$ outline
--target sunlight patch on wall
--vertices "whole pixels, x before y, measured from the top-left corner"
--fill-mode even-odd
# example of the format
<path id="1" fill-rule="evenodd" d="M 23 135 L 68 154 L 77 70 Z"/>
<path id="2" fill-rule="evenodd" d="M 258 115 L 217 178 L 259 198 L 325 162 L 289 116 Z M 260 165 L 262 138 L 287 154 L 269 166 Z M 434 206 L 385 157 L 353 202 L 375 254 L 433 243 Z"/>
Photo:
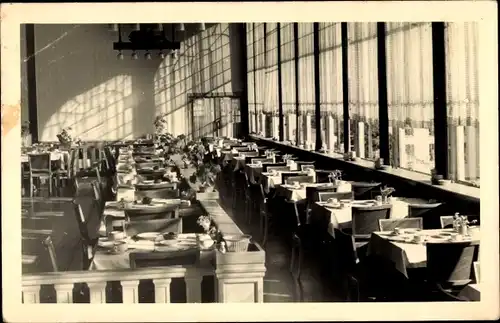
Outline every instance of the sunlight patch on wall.
<path id="1" fill-rule="evenodd" d="M 87 91 L 76 96 L 65 103 L 50 117 L 48 121 L 41 130 L 41 141 L 57 141 L 57 135 L 63 128 L 71 127 L 73 137 L 78 137 L 83 140 L 113 140 L 132 137 L 133 131 L 132 121 L 133 115 L 132 105 L 128 101 L 132 93 L 132 77 L 128 75 L 119 75 Z"/>
<path id="2" fill-rule="evenodd" d="M 229 38 L 229 24 L 217 24 L 208 29 L 189 38 L 181 43 L 181 47 L 177 56 L 167 55 L 160 65 L 154 76 L 155 115 L 165 114 L 167 121 L 167 131 L 175 135 L 190 133 L 191 124 L 190 115 L 191 104 L 188 97 L 192 94 L 231 93 L 231 70 Z"/>

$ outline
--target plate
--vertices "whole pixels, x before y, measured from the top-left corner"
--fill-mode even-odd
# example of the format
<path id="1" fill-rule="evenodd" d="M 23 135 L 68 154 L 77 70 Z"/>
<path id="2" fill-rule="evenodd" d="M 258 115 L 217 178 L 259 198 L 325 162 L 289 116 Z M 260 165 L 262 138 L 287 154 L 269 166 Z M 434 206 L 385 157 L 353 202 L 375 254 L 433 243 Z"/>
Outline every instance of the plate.
<path id="1" fill-rule="evenodd" d="M 388 236 L 388 240 L 396 242 L 406 242 L 410 240 L 407 236 L 398 235 L 394 235 L 392 236 Z"/>
<path id="2" fill-rule="evenodd" d="M 174 246 L 178 245 L 179 241 L 176 239 L 172 239 L 170 240 L 161 240 L 157 242 L 158 245 L 167 246 Z"/>
<path id="3" fill-rule="evenodd" d="M 420 230 L 422 229 L 412 228 L 402 228 L 404 229 L 400 229 L 405 233 L 410 234 L 414 234 L 414 233 L 422 231 Z"/>
<path id="4" fill-rule="evenodd" d="M 136 235 L 137 238 L 145 240 L 149 240 L 153 241 L 157 239 L 160 235 L 160 233 L 158 232 L 145 232 Z"/>

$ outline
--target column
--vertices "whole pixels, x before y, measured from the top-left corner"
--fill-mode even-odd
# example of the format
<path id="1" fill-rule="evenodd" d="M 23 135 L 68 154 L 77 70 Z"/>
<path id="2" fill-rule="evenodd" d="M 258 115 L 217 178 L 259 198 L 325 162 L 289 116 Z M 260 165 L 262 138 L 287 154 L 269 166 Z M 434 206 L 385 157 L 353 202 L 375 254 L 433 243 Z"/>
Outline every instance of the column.
<path id="1" fill-rule="evenodd" d="M 273 137 L 277 139 L 279 139 L 279 116 L 274 116 L 272 117 L 273 133 Z"/>
<path id="2" fill-rule="evenodd" d="M 266 114 L 264 114 L 261 110 L 260 115 L 260 130 L 262 133 L 264 137 L 268 137 L 268 135 L 266 131 Z"/>
<path id="3" fill-rule="evenodd" d="M 407 162 L 406 147 L 406 138 L 405 129 L 403 128 L 397 128 L 397 137 L 398 155 L 399 165 L 397 166 L 404 168 L 408 167 Z"/>
<path id="4" fill-rule="evenodd" d="M 455 131 L 456 137 L 455 147 L 456 155 L 454 158 L 456 162 L 456 179 L 464 181 L 465 177 L 465 131 L 464 126 L 456 126 Z"/>
<path id="5" fill-rule="evenodd" d="M 325 117 L 326 125 L 326 133 L 325 135 L 327 148 L 330 153 L 334 151 L 335 149 L 336 138 L 335 133 L 335 121 L 333 117 L 334 116 L 328 115 Z"/>
<path id="6" fill-rule="evenodd" d="M 311 119 L 311 115 L 310 114 L 306 114 L 303 116 L 304 128 L 303 126 L 304 134 L 304 141 L 303 139 L 304 144 L 308 144 L 313 142 L 312 137 Z M 308 149 L 311 147 L 304 147 Z"/>
<path id="7" fill-rule="evenodd" d="M 357 147 L 356 145 L 357 156 L 360 158 L 365 158 L 365 125 L 363 121 L 357 123 L 357 129 L 358 127 L 357 136 Z"/>
<path id="8" fill-rule="evenodd" d="M 466 126 L 465 128 L 464 139 L 467 143 L 465 154 L 467 161 L 467 165 L 464 165 L 465 170 L 464 173 L 464 178 L 467 179 L 476 180 L 479 175 L 478 171 L 477 166 L 479 162 L 478 144 L 478 138 L 475 126 Z"/>
<path id="9" fill-rule="evenodd" d="M 289 114 L 286 116 L 287 120 L 287 129 L 286 138 L 293 143 L 295 142 L 295 137 L 294 132 L 295 132 L 297 127 L 296 122 L 296 116 L 293 114 Z"/>

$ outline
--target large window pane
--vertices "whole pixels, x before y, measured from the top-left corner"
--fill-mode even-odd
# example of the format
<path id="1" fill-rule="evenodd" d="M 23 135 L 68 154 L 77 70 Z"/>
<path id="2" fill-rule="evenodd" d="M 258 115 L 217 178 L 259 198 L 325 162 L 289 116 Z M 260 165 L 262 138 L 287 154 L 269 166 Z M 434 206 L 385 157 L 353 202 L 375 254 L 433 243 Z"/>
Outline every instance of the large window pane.
<path id="1" fill-rule="evenodd" d="M 296 98 L 295 87 L 294 36 L 294 23 L 281 23 L 281 32 L 280 36 L 281 42 L 281 58 L 282 80 L 282 101 L 284 118 L 283 122 L 284 124 L 284 134 L 285 140 L 294 143 L 296 142 Z"/>
<path id="2" fill-rule="evenodd" d="M 320 58 L 319 62 L 320 66 L 320 105 L 322 128 L 322 140 L 327 152 L 332 152 L 343 153 L 343 95 L 342 72 L 342 53 L 341 30 L 341 23 L 320 23 L 319 29 L 320 37 Z"/>
<path id="3" fill-rule="evenodd" d="M 478 87 L 478 57 L 477 53 L 478 39 L 478 27 L 476 22 L 454 22 L 446 24 L 445 35 L 446 47 L 446 62 L 447 98 L 449 154 L 449 177 L 454 180 L 472 182 L 479 187 L 479 110 Z"/>
<path id="4" fill-rule="evenodd" d="M 350 134 L 351 151 L 355 151 L 357 156 L 361 158 L 374 159 L 379 156 L 378 89 L 377 56 L 377 22 L 369 23 L 348 23 L 348 68 L 349 90 Z"/>
<path id="5" fill-rule="evenodd" d="M 264 111 L 266 78 L 265 77 L 266 64 L 265 59 L 265 44 L 264 23 L 258 23 L 254 24 L 255 50 L 254 58 L 255 60 L 255 101 L 256 109 L 258 116 L 257 128 L 257 132 L 265 136 L 269 136 L 265 132 L 265 118 Z"/>
<path id="6" fill-rule="evenodd" d="M 299 100 L 298 104 L 299 108 L 298 129 L 299 140 L 299 145 L 303 146 L 308 149 L 314 149 L 316 125 L 315 124 L 315 98 L 314 94 L 315 90 L 314 65 L 314 48 L 313 23 L 299 23 L 298 28 L 298 42 L 299 56 L 298 60 L 299 86 Z"/>
<path id="7" fill-rule="evenodd" d="M 247 87 L 248 96 L 249 125 L 251 133 L 257 133 L 257 117 L 255 101 L 254 63 L 254 36 L 253 23 L 246 23 L 247 41 L 247 79 L 248 89 Z"/>
<path id="8" fill-rule="evenodd" d="M 278 55 L 277 23 L 266 23 L 266 73 L 265 102 L 265 109 L 267 116 L 267 124 L 266 134 L 270 137 L 278 139 L 279 137 L 279 119 L 278 96 Z"/>
<path id="9" fill-rule="evenodd" d="M 434 140 L 433 117 L 432 36 L 431 23 L 396 23 L 386 23 L 387 78 L 389 117 L 389 136 L 391 156 L 391 165 L 429 174 L 434 167 Z"/>

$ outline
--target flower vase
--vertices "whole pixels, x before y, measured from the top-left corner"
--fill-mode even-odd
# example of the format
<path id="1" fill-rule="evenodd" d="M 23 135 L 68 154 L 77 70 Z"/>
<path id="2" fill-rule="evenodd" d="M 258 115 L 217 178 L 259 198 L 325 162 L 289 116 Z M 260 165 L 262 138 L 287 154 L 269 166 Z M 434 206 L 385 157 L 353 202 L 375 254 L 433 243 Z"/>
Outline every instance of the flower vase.
<path id="1" fill-rule="evenodd" d="M 459 231 L 458 229 L 460 235 L 467 236 L 468 234 L 468 226 L 465 224 L 463 224 L 458 227 Z"/>
<path id="2" fill-rule="evenodd" d="M 383 204 L 388 204 L 389 200 L 388 202 L 388 196 L 383 196 L 382 199 Z"/>

